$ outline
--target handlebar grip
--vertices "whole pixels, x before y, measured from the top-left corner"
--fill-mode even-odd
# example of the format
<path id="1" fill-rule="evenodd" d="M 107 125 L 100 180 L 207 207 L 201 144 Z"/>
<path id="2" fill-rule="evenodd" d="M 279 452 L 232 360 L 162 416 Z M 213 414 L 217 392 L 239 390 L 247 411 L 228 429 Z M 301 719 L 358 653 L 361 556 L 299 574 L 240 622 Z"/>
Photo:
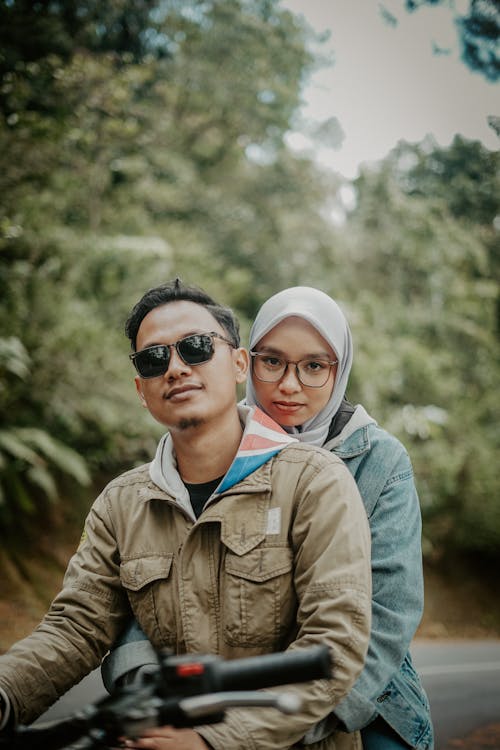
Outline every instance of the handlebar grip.
<path id="1" fill-rule="evenodd" d="M 228 690 L 252 690 L 292 683 L 306 682 L 315 679 L 332 677 L 332 660 L 328 647 L 320 645 L 307 648 L 284 652 L 231 660 L 217 665 L 217 675 L 221 689 Z"/>
<path id="2" fill-rule="evenodd" d="M 39 726 L 19 726 L 13 734 L 8 733 L 0 735 L 0 748 L 7 750 L 44 750 L 61 750 L 68 747 L 72 743 L 82 737 L 89 727 L 88 719 L 78 716 L 73 716 L 66 719 L 58 720 Z"/>

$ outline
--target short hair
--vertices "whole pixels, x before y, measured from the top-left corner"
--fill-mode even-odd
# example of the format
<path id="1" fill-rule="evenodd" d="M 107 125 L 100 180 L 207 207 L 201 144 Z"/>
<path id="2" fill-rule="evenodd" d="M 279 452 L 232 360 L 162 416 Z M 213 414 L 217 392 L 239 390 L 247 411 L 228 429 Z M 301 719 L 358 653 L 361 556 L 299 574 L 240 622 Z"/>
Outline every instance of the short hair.
<path id="1" fill-rule="evenodd" d="M 129 315 L 125 325 L 125 333 L 130 340 L 133 351 L 136 351 L 137 335 L 141 324 L 146 315 L 157 307 L 177 301 L 189 301 L 204 307 L 211 313 L 214 318 L 224 329 L 232 343 L 237 349 L 240 345 L 239 323 L 234 313 L 229 307 L 219 304 L 202 289 L 195 286 L 185 285 L 177 278 L 159 286 L 149 289 L 136 304 Z"/>

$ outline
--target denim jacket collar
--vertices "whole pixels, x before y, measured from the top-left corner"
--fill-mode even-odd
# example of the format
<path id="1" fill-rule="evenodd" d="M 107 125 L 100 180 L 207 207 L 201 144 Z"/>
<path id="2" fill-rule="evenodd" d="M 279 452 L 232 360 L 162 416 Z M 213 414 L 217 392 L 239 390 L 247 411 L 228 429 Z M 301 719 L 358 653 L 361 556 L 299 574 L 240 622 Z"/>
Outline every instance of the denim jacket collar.
<path id="1" fill-rule="evenodd" d="M 354 457 L 370 450 L 370 439 L 368 427 L 371 424 L 377 425 L 375 420 L 367 413 L 363 406 L 357 404 L 351 417 L 344 426 L 339 434 L 328 440 L 323 447 L 328 450 L 332 451 L 342 459 Z"/>

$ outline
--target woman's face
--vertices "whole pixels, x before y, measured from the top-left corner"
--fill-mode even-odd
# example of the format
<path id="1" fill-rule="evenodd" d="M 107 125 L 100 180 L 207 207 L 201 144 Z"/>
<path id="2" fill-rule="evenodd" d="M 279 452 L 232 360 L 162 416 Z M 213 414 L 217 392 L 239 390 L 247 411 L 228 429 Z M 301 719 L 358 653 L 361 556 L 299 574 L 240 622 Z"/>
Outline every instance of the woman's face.
<path id="1" fill-rule="evenodd" d="M 279 381 L 270 383 L 258 380 L 254 373 L 254 364 L 252 360 L 252 380 L 258 402 L 266 413 L 280 425 L 290 427 L 299 426 L 317 414 L 328 402 L 332 393 L 337 369 L 337 364 L 330 367 L 326 383 L 321 387 L 310 387 L 302 385 L 298 378 L 295 366 L 290 364 Z M 288 317 L 278 324 L 253 347 L 253 351 L 270 355 L 273 364 L 272 357 L 295 362 L 302 360 L 311 360 L 313 368 L 316 361 L 333 361 L 337 359 L 334 350 L 311 324 L 299 317 Z"/>

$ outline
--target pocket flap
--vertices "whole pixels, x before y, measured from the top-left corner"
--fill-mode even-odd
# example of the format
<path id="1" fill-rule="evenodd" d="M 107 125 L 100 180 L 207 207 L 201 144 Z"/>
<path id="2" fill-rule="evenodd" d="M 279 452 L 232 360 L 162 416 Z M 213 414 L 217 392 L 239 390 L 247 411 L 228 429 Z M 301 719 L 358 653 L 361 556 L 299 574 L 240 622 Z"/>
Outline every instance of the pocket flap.
<path id="1" fill-rule="evenodd" d="M 226 554 L 225 567 L 226 572 L 247 580 L 257 582 L 262 582 L 283 574 L 289 572 L 292 568 L 292 554 L 290 549 L 281 547 L 263 547 L 253 550 L 242 556 L 235 555 L 229 552 Z"/>
<path id="2" fill-rule="evenodd" d="M 168 578 L 171 569 L 173 557 L 173 552 L 166 555 L 158 555 L 147 557 L 143 557 L 122 561 L 120 567 L 120 576 L 123 586 L 128 589 L 134 591 L 139 591 L 142 587 L 155 580 Z"/>

